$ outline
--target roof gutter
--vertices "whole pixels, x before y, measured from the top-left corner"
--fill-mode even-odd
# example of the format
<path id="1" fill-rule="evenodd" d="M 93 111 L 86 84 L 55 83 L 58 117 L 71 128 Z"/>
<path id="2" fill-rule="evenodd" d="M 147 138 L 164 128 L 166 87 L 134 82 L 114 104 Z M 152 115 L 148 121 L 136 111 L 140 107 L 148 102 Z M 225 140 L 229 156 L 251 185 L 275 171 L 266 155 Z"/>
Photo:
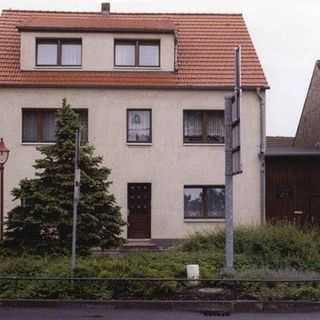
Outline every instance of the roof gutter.
<path id="1" fill-rule="evenodd" d="M 190 84 L 183 85 L 171 84 L 173 85 L 164 84 L 166 85 L 148 84 L 137 85 L 135 84 L 125 84 L 117 83 L 119 84 L 78 83 L 59 83 L 55 82 L 49 83 L 41 82 L 43 83 L 35 82 L 4 81 L 0 82 L 0 88 L 37 88 L 39 89 L 44 88 L 48 89 L 48 88 L 79 89 L 123 89 L 146 90 L 194 90 L 209 91 L 213 90 L 220 91 L 233 91 L 235 87 L 224 85 L 226 86 L 208 85 L 188 85 Z M 257 87 L 255 86 L 242 86 L 242 90 L 245 91 L 255 92 Z M 269 87 L 263 87 L 263 89 L 269 89 Z M 81 76 L 81 72 L 79 70 L 79 76 Z M 173 73 L 172 71 L 167 73 Z"/>
<path id="2" fill-rule="evenodd" d="M 128 27 L 124 28 L 114 27 L 88 27 L 80 26 L 70 27 L 48 26 L 25 26 L 19 25 L 15 27 L 21 32 L 73 32 L 104 33 L 112 33 L 116 32 L 121 33 L 149 33 L 154 34 L 152 33 L 163 34 L 171 34 L 175 35 L 175 29 L 155 28 L 141 28 L 131 27 L 133 28 Z"/>
<path id="3" fill-rule="evenodd" d="M 285 158 L 292 157 L 296 157 L 294 158 L 301 157 L 320 157 L 320 151 L 318 152 L 301 152 L 298 151 L 294 152 L 270 152 L 266 153 L 265 157 L 270 158 L 274 158 L 287 157 Z"/>
<path id="4" fill-rule="evenodd" d="M 259 153 L 260 165 L 260 203 L 261 221 L 262 225 L 266 223 L 266 178 L 265 165 L 266 143 L 266 112 L 265 107 L 266 105 L 265 90 L 258 88 L 256 92 L 259 102 L 260 108 L 260 149 Z"/>

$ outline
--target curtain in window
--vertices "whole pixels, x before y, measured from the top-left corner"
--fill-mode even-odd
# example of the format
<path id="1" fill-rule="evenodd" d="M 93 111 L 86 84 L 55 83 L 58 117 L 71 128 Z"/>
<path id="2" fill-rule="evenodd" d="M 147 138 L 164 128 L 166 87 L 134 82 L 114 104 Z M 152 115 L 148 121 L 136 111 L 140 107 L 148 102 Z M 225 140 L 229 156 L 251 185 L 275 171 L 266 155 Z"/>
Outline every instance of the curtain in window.
<path id="1" fill-rule="evenodd" d="M 115 55 L 115 64 L 119 66 L 134 66 L 135 64 L 135 47 L 134 43 L 133 45 L 128 44 L 128 45 L 121 44 L 116 44 Z"/>
<path id="2" fill-rule="evenodd" d="M 43 112 L 43 119 L 42 117 L 43 125 L 43 142 L 55 142 L 56 140 L 56 112 L 54 111 L 45 111 L 47 112 Z"/>
<path id="3" fill-rule="evenodd" d="M 128 116 L 128 141 L 131 142 L 150 142 L 151 138 L 150 131 L 150 111 L 129 111 Z"/>
<path id="4" fill-rule="evenodd" d="M 42 65 L 57 65 L 58 61 L 58 45 L 55 43 L 46 43 L 48 44 L 43 43 L 39 43 L 37 47 L 37 64 Z"/>
<path id="5" fill-rule="evenodd" d="M 208 120 L 207 127 L 208 137 L 210 141 L 219 142 L 223 143 L 224 141 L 224 113 L 222 112 L 208 112 Z"/>
<path id="6" fill-rule="evenodd" d="M 61 61 L 62 65 L 81 65 L 81 44 L 75 44 L 70 43 L 66 44 L 62 44 L 61 55 Z"/>
<path id="7" fill-rule="evenodd" d="M 37 142 L 38 137 L 37 128 L 37 113 L 32 111 L 24 111 L 23 114 L 23 136 L 22 138 L 23 142 Z"/>
<path id="8" fill-rule="evenodd" d="M 158 66 L 159 64 L 159 46 L 157 45 L 139 45 L 139 65 L 142 66 Z"/>
<path id="9" fill-rule="evenodd" d="M 201 137 L 202 135 L 202 115 L 201 111 L 187 111 L 186 113 L 185 111 L 184 124 L 184 135 L 187 137 L 192 137 L 196 136 L 197 137 Z"/>
<path id="10" fill-rule="evenodd" d="M 84 142 L 88 142 L 88 114 L 87 110 L 80 110 L 78 111 L 80 120 L 81 128 L 81 141 Z"/>

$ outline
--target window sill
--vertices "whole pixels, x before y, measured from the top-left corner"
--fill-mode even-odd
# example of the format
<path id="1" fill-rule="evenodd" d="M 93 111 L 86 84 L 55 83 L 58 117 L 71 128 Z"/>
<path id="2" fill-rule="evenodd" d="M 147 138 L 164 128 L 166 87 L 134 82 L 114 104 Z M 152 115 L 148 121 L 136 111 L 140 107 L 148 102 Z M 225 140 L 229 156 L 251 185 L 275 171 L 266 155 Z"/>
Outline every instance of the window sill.
<path id="1" fill-rule="evenodd" d="M 219 147 L 223 147 L 226 145 L 223 143 L 224 144 L 220 143 L 183 143 L 184 146 L 208 146 Z"/>
<path id="2" fill-rule="evenodd" d="M 134 146 L 152 146 L 152 143 L 137 143 L 131 142 L 133 143 L 129 142 L 128 141 L 127 146 L 131 147 L 130 146 L 136 147 Z"/>
<path id="3" fill-rule="evenodd" d="M 36 66 L 35 65 L 34 70 L 45 70 L 43 71 L 52 70 L 60 70 L 65 71 L 72 70 L 70 71 L 77 70 L 82 70 L 82 66 Z"/>
<path id="4" fill-rule="evenodd" d="M 21 145 L 26 146 L 40 146 L 49 145 L 53 145 L 56 143 L 54 142 L 22 142 Z"/>
<path id="5" fill-rule="evenodd" d="M 115 66 L 113 67 L 114 71 L 160 71 L 162 70 L 161 67 L 127 67 Z"/>
<path id="6" fill-rule="evenodd" d="M 225 221 L 225 219 L 223 218 L 193 218 L 187 219 L 189 218 L 184 218 L 184 222 L 187 223 L 224 223 Z"/>

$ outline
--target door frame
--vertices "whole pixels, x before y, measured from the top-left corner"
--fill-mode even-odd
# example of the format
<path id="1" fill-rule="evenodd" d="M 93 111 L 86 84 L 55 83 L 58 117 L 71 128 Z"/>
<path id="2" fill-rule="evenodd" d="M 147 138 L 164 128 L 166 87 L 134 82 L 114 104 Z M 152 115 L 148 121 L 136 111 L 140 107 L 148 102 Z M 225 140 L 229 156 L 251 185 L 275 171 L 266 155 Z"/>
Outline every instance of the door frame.
<path id="1" fill-rule="evenodd" d="M 148 240 L 152 239 L 152 183 L 150 182 L 128 182 L 127 185 L 127 229 L 127 239 L 130 240 Z M 129 237 L 129 230 L 130 226 L 129 221 L 129 185 L 148 185 L 150 189 L 150 211 L 149 218 L 148 229 L 150 236 L 148 237 L 139 238 L 135 238 Z"/>

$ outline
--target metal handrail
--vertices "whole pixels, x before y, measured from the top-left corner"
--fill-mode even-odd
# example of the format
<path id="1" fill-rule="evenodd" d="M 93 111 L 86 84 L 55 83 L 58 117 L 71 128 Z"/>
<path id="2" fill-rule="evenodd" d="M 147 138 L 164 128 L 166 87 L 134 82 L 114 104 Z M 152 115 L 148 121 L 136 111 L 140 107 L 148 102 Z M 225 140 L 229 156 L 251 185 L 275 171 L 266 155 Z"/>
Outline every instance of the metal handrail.
<path id="1" fill-rule="evenodd" d="M 130 281 L 153 282 L 196 282 L 194 281 L 203 282 L 220 282 L 233 284 L 240 283 L 320 283 L 320 279 L 256 279 L 234 279 L 212 278 L 191 279 L 183 278 L 159 278 L 137 277 L 120 277 L 110 278 L 88 277 L 32 277 L 14 276 L 10 276 L 6 277 L 0 276 L 0 281 L 80 281 L 78 282 L 85 281 L 102 282 L 115 281 L 119 282 L 124 281 Z"/>

